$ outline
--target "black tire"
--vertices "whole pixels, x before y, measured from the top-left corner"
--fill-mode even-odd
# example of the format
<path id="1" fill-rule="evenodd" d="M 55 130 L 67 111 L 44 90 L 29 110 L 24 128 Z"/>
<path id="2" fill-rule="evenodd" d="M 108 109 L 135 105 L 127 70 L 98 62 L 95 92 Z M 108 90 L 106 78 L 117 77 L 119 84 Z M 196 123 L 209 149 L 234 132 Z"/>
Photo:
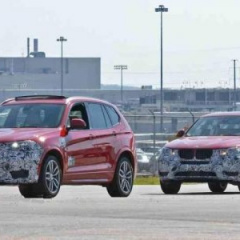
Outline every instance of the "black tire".
<path id="1" fill-rule="evenodd" d="M 21 184 L 18 186 L 19 190 L 19 191 L 24 198 L 39 198 L 43 196 L 43 194 L 42 194 L 38 185 L 39 184 Z"/>
<path id="2" fill-rule="evenodd" d="M 58 193 L 60 189 L 62 177 L 62 170 L 59 163 L 58 159 L 55 156 L 49 155 L 45 160 L 41 170 L 41 172 L 39 180 L 39 184 L 44 198 L 51 198 L 55 197 Z"/>
<path id="3" fill-rule="evenodd" d="M 128 158 L 126 157 L 121 157 L 117 165 L 114 176 L 113 181 L 107 186 L 107 190 L 110 196 L 113 197 L 128 197 L 132 191 L 134 174 L 133 173 L 133 168 Z"/>
<path id="4" fill-rule="evenodd" d="M 181 182 L 177 181 L 164 181 L 160 180 L 160 184 L 162 191 L 166 194 L 177 194 L 179 191 L 181 187 Z"/>
<path id="5" fill-rule="evenodd" d="M 19 186 L 19 190 L 22 195 L 26 198 L 35 198 L 40 197 L 47 198 L 51 198 L 55 197 L 58 193 L 59 192 L 62 178 L 62 171 L 59 162 L 55 156 L 49 155 L 45 160 L 42 167 L 38 183 L 34 184 L 20 184 Z"/>
<path id="6" fill-rule="evenodd" d="M 222 193 L 226 190 L 227 186 L 227 183 L 225 182 L 209 182 L 208 185 L 210 190 L 214 193 Z"/>

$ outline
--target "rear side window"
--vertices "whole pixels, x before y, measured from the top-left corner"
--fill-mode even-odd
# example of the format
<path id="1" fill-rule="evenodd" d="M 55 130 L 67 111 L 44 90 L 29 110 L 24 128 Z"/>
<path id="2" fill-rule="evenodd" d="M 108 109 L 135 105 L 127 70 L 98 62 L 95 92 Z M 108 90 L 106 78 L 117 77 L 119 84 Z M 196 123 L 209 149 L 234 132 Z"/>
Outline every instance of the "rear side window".
<path id="1" fill-rule="evenodd" d="M 120 118 L 119 116 L 113 107 L 109 106 L 105 106 L 109 115 L 110 118 L 113 126 L 118 124 L 120 122 Z"/>
<path id="2" fill-rule="evenodd" d="M 107 128 L 107 125 L 104 114 L 102 110 L 102 106 L 99 104 L 93 103 L 89 103 L 88 106 L 88 110 L 90 115 L 91 121 L 91 128 L 94 129 L 103 129 Z"/>
<path id="3" fill-rule="evenodd" d="M 106 108 L 102 105 L 102 108 L 106 122 L 108 128 L 111 128 L 112 126 L 112 124 L 108 113 L 107 112 Z"/>

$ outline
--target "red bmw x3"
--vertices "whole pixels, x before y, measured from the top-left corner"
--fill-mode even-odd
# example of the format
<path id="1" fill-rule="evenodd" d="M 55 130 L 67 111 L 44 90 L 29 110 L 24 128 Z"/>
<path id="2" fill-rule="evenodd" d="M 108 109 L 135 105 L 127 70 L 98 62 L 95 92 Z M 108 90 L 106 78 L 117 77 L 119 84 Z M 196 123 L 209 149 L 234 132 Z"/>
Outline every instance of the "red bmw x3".
<path id="1" fill-rule="evenodd" d="M 55 197 L 58 193 L 62 184 L 88 184 L 101 185 L 107 188 L 109 195 L 113 197 L 127 197 L 131 192 L 136 171 L 135 141 L 133 133 L 127 122 L 115 106 L 105 101 L 83 97 L 71 97 L 67 98 L 63 96 L 33 95 L 35 96 L 24 96 L 18 97 L 4 101 L 0 106 L 0 184 L 18 185 L 20 193 L 26 198 L 39 197 L 50 198 Z"/>
<path id="2" fill-rule="evenodd" d="M 222 193 L 226 190 L 228 183 L 239 186 L 238 187 L 240 191 L 240 112 L 222 112 L 218 113 L 213 113 L 205 115 L 199 118 L 186 132 L 182 130 L 178 132 L 178 139 L 168 143 L 163 148 L 159 160 L 159 174 L 162 191 L 167 194 L 177 194 L 183 182 L 207 182 L 210 190 L 215 193 Z"/>

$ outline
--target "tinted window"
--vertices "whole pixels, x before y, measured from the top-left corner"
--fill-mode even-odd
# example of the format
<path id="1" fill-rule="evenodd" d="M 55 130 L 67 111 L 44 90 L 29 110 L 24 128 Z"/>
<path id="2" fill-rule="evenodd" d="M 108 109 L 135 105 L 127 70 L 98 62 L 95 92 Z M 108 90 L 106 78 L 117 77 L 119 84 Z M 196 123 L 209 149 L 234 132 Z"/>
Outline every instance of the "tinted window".
<path id="1" fill-rule="evenodd" d="M 28 128 L 26 127 L 33 128 L 37 127 L 40 128 L 53 128 L 57 127 L 60 123 L 64 109 L 64 105 L 56 104 L 19 104 L 17 105 L 4 105 L 0 107 L 0 128 Z"/>
<path id="2" fill-rule="evenodd" d="M 107 111 L 110 117 L 112 124 L 115 125 L 119 123 L 120 122 L 120 118 L 119 116 L 113 107 L 109 106 L 106 106 Z"/>
<path id="3" fill-rule="evenodd" d="M 221 116 L 217 117 L 213 116 L 211 117 L 207 117 L 201 118 L 191 127 L 187 133 L 188 136 L 224 136 L 222 135 L 231 136 L 240 136 L 240 117 L 238 116 Z"/>
<path id="4" fill-rule="evenodd" d="M 88 108 L 91 120 L 91 128 L 96 129 L 102 129 L 107 128 L 107 126 L 104 115 L 102 109 L 101 105 L 100 104 L 90 103 L 88 104 Z"/>
<path id="5" fill-rule="evenodd" d="M 106 121 L 107 126 L 109 129 L 112 125 L 110 118 L 104 106 L 102 106 L 103 113 Z"/>

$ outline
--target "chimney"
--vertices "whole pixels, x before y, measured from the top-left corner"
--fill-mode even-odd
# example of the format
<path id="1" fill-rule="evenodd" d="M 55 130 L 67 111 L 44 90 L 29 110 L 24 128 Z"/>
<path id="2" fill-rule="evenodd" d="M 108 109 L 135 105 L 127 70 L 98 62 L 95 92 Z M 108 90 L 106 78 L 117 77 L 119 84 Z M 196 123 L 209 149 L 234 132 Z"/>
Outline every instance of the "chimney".
<path id="1" fill-rule="evenodd" d="M 33 51 L 36 52 L 38 52 L 38 39 L 34 39 L 34 47 Z"/>
<path id="2" fill-rule="evenodd" d="M 30 38 L 28 36 L 27 41 L 27 57 L 30 57 Z"/>

